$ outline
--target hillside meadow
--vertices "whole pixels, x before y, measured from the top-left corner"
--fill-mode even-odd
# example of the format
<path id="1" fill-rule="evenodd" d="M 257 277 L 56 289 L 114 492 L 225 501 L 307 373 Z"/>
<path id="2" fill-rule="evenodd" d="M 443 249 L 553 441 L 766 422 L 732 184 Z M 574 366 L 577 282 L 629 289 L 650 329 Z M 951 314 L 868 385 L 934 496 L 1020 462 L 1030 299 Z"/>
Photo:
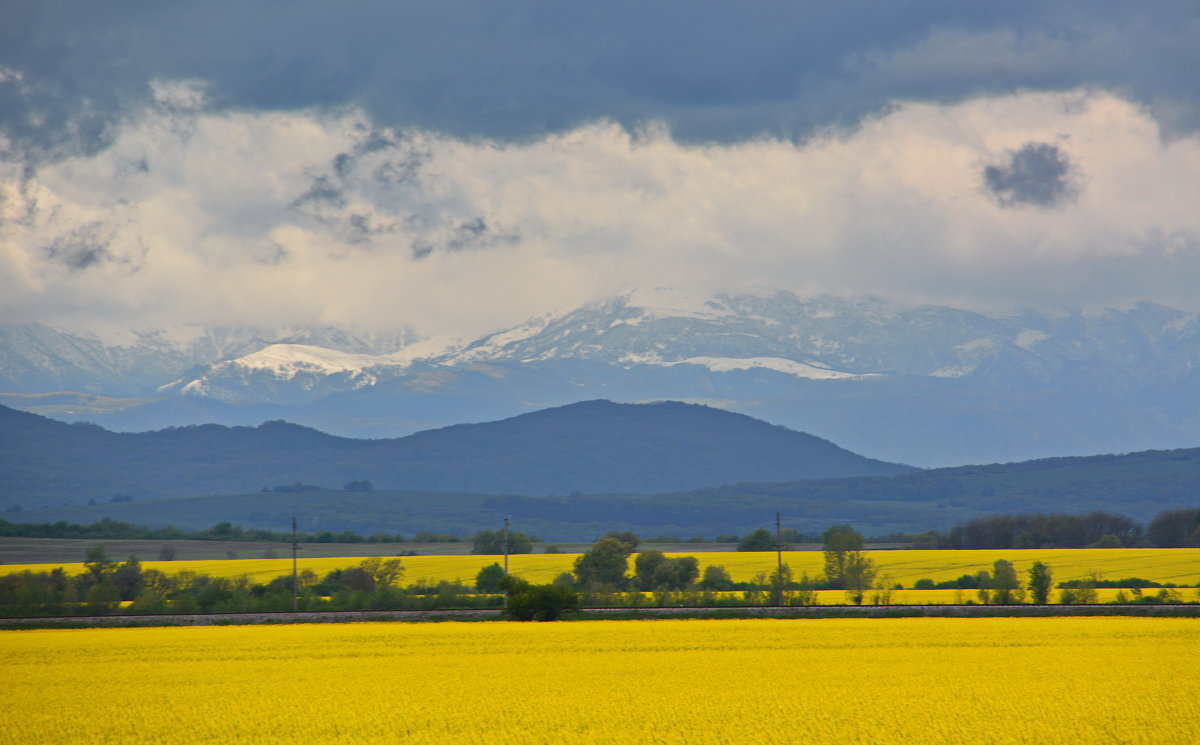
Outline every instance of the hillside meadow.
<path id="1" fill-rule="evenodd" d="M 515 745 L 530 743 L 810 743 L 825 745 L 943 742 L 1057 745 L 1192 745 L 1200 740 L 1200 720 L 1192 714 L 1200 694 L 1200 623 L 1192 619 L 1100 618 L 972 619 L 681 620 L 583 622 L 564 624 L 479 623 L 306 625 L 10 631 L 0 633 L 0 672 L 5 682 L 5 727 L 0 728 L 0 745 L 33 745 L 67 742 L 132 745 L 171 742 L 285 744 L 460 743 L 484 740 Z M 103 681 L 120 681 L 106 693 L 89 694 Z"/>
<path id="2" fill-rule="evenodd" d="M 1097 549 L 887 550 L 866 552 L 890 582 L 909 588 L 919 579 L 926 578 L 939 582 L 991 568 L 997 559 L 1009 559 L 1022 576 L 1036 560 L 1052 566 L 1055 582 L 1089 577 L 1093 572 L 1112 580 L 1134 577 L 1187 587 L 1200 586 L 1200 549 L 1150 549 Z M 236 559 L 184 561 L 144 561 L 141 565 L 168 573 L 191 572 L 223 577 L 247 576 L 252 582 L 263 583 L 292 572 L 291 558 L 268 559 Z M 471 583 L 481 568 L 503 559 L 499 556 L 449 555 L 403 557 L 404 574 L 400 584 L 434 584 L 444 580 Z M 774 572 L 776 564 L 775 552 L 698 552 L 672 554 L 668 556 L 693 556 L 700 562 L 701 572 L 709 565 L 724 565 L 734 581 L 749 581 L 757 574 Z M 578 554 L 525 554 L 509 556 L 510 571 L 533 583 L 550 583 L 561 573 L 570 571 Z M 783 559 L 797 576 L 806 573 L 813 577 L 823 572 L 823 554 L 818 551 L 784 552 Z M 359 564 L 361 557 L 304 558 L 302 554 L 298 565 L 321 576 L 333 570 Z M 60 565 L 71 575 L 86 571 L 81 564 L 22 564 L 0 565 L 0 574 L 26 571 L 46 571 Z M 631 574 L 634 557 L 629 558 Z"/>

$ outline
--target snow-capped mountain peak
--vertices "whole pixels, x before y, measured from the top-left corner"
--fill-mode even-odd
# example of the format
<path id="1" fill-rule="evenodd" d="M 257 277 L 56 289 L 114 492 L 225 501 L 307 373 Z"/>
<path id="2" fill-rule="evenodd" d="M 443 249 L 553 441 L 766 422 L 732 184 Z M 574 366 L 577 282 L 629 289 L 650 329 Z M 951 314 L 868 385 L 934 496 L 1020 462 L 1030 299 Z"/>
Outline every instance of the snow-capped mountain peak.
<path id="1" fill-rule="evenodd" d="M 349 374 L 353 377 L 362 376 L 366 369 L 385 363 L 389 358 L 376 355 L 346 353 L 322 347 L 303 344 L 272 344 L 254 353 L 215 365 L 212 371 L 219 372 L 236 366 L 246 370 L 271 373 L 277 378 L 290 380 L 300 373 L 312 373 L 328 375 Z"/>
<path id="2" fill-rule="evenodd" d="M 800 297 L 781 291 L 710 296 L 656 290 L 627 292 L 562 312 L 548 314 L 465 343 L 449 339 L 415 340 L 410 332 L 367 334 L 324 327 L 265 332 L 236 329 L 190 334 L 184 346 L 170 335 L 142 334 L 129 346 L 115 347 L 39 325 L 0 326 L 0 389 L 9 393 L 2 401 L 20 406 L 23 395 L 56 390 L 153 399 L 132 429 L 195 422 L 202 416 L 251 418 L 261 405 L 272 419 L 284 417 L 347 436 L 388 436 L 594 398 L 631 401 L 668 399 L 719 402 L 725 407 L 816 434 L 877 458 L 927 465 L 1196 445 L 1200 440 L 1200 320 L 1196 315 L 1149 304 L 1100 313 L 1025 310 L 1002 316 L 940 306 L 909 306 L 876 298 Z"/>

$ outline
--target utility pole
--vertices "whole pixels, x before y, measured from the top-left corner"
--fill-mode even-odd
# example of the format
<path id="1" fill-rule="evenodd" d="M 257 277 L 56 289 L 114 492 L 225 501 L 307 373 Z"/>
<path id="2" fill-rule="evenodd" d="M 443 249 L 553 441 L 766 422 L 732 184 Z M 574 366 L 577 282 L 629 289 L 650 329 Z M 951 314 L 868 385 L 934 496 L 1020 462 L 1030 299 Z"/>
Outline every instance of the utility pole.
<path id="1" fill-rule="evenodd" d="M 782 605 L 783 597 L 782 551 L 781 530 L 781 517 L 778 511 L 775 518 L 776 534 L 777 562 L 776 605 Z"/>
<path id="2" fill-rule="evenodd" d="M 504 562 L 504 576 L 507 581 L 509 574 L 508 558 L 509 550 L 509 518 L 505 516 L 503 524 L 503 540 Z M 508 583 L 504 582 L 504 606 L 506 610 L 508 606 L 509 590 Z"/>
<path id="3" fill-rule="evenodd" d="M 503 538 L 504 560 L 504 576 L 507 577 L 509 573 L 508 568 L 509 542 L 509 518 L 505 517 L 503 525 Z"/>
<path id="4" fill-rule="evenodd" d="M 296 518 L 293 515 L 292 522 L 292 548 L 293 570 L 292 576 L 293 598 L 293 611 L 298 611 L 298 583 L 297 560 L 298 547 Z"/>

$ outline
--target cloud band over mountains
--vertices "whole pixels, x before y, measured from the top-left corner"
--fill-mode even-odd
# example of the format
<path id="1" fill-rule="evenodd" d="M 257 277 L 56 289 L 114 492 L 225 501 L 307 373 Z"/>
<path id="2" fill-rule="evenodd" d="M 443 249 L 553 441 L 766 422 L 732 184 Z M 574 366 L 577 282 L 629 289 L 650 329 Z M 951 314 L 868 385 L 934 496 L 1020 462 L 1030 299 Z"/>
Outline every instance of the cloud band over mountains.
<path id="1" fill-rule="evenodd" d="M 765 285 L 805 293 L 862 294 L 966 306 L 1121 305 L 1145 299 L 1200 311 L 1194 287 L 1200 275 L 1200 81 L 1200 17 L 1188 3 L 1162 3 L 1149 12 L 1116 2 L 1075 10 L 1066 4 L 755 4 L 748 9 L 695 3 L 615 3 L 593 8 L 539 3 L 404 3 L 343 12 L 326 3 L 256 4 L 57 2 L 7 6 L 0 24 L 0 320 L 119 325 L 334 323 L 413 327 L 431 333 L 477 333 L 633 286 L 673 285 L 707 292 Z"/>
<path id="2" fill-rule="evenodd" d="M 801 292 L 871 293 L 904 299 L 974 304 L 1119 304 L 1142 298 L 1187 305 L 1200 255 L 1200 215 L 1185 206 L 1200 204 L 1200 139 L 1161 140 L 1153 119 L 1123 99 L 1097 93 L 1026 94 L 943 105 L 906 104 L 851 131 L 811 138 L 802 144 L 766 138 L 731 144 L 685 144 L 655 126 L 632 133 L 609 121 L 516 144 L 377 128 L 363 112 L 217 112 L 178 106 L 193 86 L 162 84 L 159 103 L 125 124 L 109 149 L 43 166 L 29 179 L 10 163 L 4 191 L 3 310 L 10 317 L 30 307 L 46 318 L 80 313 L 214 323 L 308 321 L 406 324 L 438 331 L 473 330 L 502 316 L 507 322 L 635 285 L 679 285 L 703 291 L 777 285 Z M 1052 153 L 1078 164 L 1082 184 L 1074 200 L 1039 201 L 1035 173 L 1022 173 L 1020 200 L 997 203 L 993 165 L 1044 141 L 1057 141 Z"/>

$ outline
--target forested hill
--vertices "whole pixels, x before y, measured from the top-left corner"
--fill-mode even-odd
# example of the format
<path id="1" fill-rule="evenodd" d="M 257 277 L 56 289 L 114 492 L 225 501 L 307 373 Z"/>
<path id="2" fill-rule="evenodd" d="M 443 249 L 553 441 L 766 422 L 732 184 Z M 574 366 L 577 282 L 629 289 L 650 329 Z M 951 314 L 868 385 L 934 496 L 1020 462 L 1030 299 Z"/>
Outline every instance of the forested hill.
<path id="1" fill-rule="evenodd" d="M 1147 521 L 1161 510 L 1196 505 L 1200 500 L 1200 448 L 1080 457 L 1049 458 L 1015 463 L 977 465 L 917 471 L 890 477 L 860 477 L 832 480 L 783 483 L 733 485 L 686 492 L 672 496 L 685 501 L 701 498 L 720 502 L 752 496 L 835 504 L 925 503 L 944 509 L 966 508 L 982 513 L 1033 513 L 1044 512 L 1079 513 L 1102 509 Z"/>
<path id="2" fill-rule="evenodd" d="M 144 499 L 174 496 L 245 493 L 296 483 L 337 488 L 350 481 L 371 481 L 376 488 L 543 495 L 581 493 L 653 493 L 752 481 L 779 481 L 901 474 L 916 469 L 861 457 L 819 438 L 718 409 L 675 402 L 638 405 L 588 401 L 488 423 L 459 425 L 391 440 L 351 440 L 283 422 L 269 422 L 257 427 L 196 426 L 141 433 L 114 433 L 92 425 L 66 424 L 0 406 L 0 508 L 15 504 L 29 507 L 107 501 L 115 495 Z"/>
<path id="3" fill-rule="evenodd" d="M 1052 458 L 1017 463 L 925 470 L 888 477 L 861 477 L 781 483 L 747 483 L 643 497 L 534 498 L 519 496 L 493 496 L 482 503 L 495 516 L 508 516 L 522 526 L 536 523 L 546 534 L 565 525 L 619 526 L 650 534 L 663 533 L 714 535 L 720 532 L 739 532 L 761 527 L 776 512 L 782 512 L 788 525 L 806 533 L 819 533 L 833 523 L 850 523 L 872 534 L 944 530 L 957 523 L 1002 513 L 1056 513 L 1079 514 L 1102 510 L 1147 522 L 1165 510 L 1200 507 L 1200 448 L 1085 457 Z"/>

